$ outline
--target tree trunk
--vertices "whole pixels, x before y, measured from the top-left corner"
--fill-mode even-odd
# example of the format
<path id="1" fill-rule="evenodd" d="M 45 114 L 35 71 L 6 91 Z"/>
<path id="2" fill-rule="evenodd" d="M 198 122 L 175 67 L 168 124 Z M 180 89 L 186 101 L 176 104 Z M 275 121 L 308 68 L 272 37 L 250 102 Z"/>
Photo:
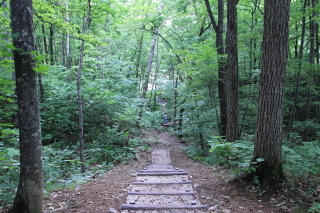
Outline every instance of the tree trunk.
<path id="1" fill-rule="evenodd" d="M 227 120 L 227 104 L 226 77 L 227 61 L 224 55 L 225 55 L 224 45 L 223 40 L 223 29 L 224 7 L 224 1 L 222 0 L 218 0 L 218 24 L 216 24 L 210 5 L 209 0 L 205 0 L 205 2 L 208 14 L 211 21 L 211 23 L 216 33 L 216 46 L 218 65 L 218 78 L 219 76 L 218 85 L 219 94 L 220 110 L 220 117 L 219 130 L 220 136 L 224 137 L 226 136 Z"/>
<path id="2" fill-rule="evenodd" d="M 144 78 L 144 81 L 142 87 L 142 93 L 141 98 L 144 99 L 146 98 L 146 96 L 148 89 L 150 74 L 151 76 L 152 67 L 154 56 L 155 47 L 157 42 L 157 32 L 153 35 L 152 39 L 150 51 L 149 56 L 147 67 L 146 74 Z"/>
<path id="3" fill-rule="evenodd" d="M 152 38 L 151 46 L 149 56 L 148 63 L 147 67 L 146 74 L 144 77 L 144 81 L 142 87 L 141 101 L 142 101 L 139 107 L 140 107 L 139 115 L 138 120 L 138 127 L 142 117 L 145 104 L 146 97 L 148 89 L 150 75 L 151 75 L 153 59 L 154 57 L 154 52 L 157 41 L 157 33 L 154 33 L 154 34 Z"/>
<path id="4" fill-rule="evenodd" d="M 54 65 L 54 50 L 53 46 L 54 36 L 54 25 L 52 24 L 50 24 L 49 31 L 50 29 L 49 33 L 50 31 L 49 42 L 49 47 L 50 61 L 50 65 Z"/>
<path id="5" fill-rule="evenodd" d="M 40 73 L 37 74 L 38 78 L 38 82 L 40 93 L 40 103 L 44 103 L 44 89 L 42 81 L 42 74 Z"/>
<path id="6" fill-rule="evenodd" d="M 46 57 L 45 56 L 46 60 L 45 59 L 47 65 L 48 63 L 49 65 L 48 52 L 47 37 L 46 38 L 45 25 L 43 24 L 40 26 L 42 27 L 43 41 L 44 49 Z"/>
<path id="7" fill-rule="evenodd" d="M 226 141 L 233 142 L 238 139 L 238 60 L 237 37 L 237 10 L 236 6 L 239 0 L 228 0 L 227 5 L 227 43 L 228 65 L 228 94 L 227 101 L 228 99 L 227 117 L 228 121 L 227 122 L 227 128 Z"/>
<path id="8" fill-rule="evenodd" d="M 84 135 L 83 116 L 82 101 L 81 82 L 81 78 L 83 67 L 84 47 L 85 42 L 83 38 L 81 41 L 80 51 L 79 64 L 77 75 L 77 82 L 78 102 L 78 132 L 80 147 L 80 159 L 82 163 L 81 166 L 81 171 L 83 174 L 86 170 L 85 166 L 84 149 Z M 85 34 L 87 29 L 90 25 L 91 19 L 91 5 L 90 0 L 88 0 L 88 9 L 86 17 L 84 17 L 83 23 L 82 34 Z"/>
<path id="9" fill-rule="evenodd" d="M 66 55 L 66 67 L 70 69 L 71 68 L 71 64 L 70 49 L 70 33 L 66 33 L 66 43 L 65 47 Z M 67 1 L 66 6 L 66 21 L 69 22 L 69 6 Z"/>
<path id="10" fill-rule="evenodd" d="M 306 20 L 305 13 L 306 8 L 308 0 L 305 0 L 304 3 L 302 10 L 303 14 L 302 19 L 302 24 L 301 31 L 302 29 L 301 36 L 299 52 L 297 47 L 296 50 L 296 54 L 295 54 L 299 61 L 298 62 L 298 72 L 296 76 L 296 85 L 293 92 L 293 105 L 291 109 L 290 119 L 288 127 L 287 141 L 291 141 L 291 134 L 293 127 L 295 119 L 296 111 L 298 102 L 298 98 L 299 94 L 301 72 L 302 66 L 303 54 L 305 39 Z M 297 44 L 296 46 L 298 47 L 298 42 L 297 40 Z"/>
<path id="11" fill-rule="evenodd" d="M 17 191 L 13 206 L 10 212 L 19 213 L 42 213 L 43 195 L 42 150 L 40 119 L 40 115 L 38 103 L 38 99 L 36 77 L 36 73 L 33 69 L 34 60 L 31 52 L 35 50 L 34 46 L 33 23 L 33 9 L 31 0 L 11 0 L 11 24 L 13 37 L 13 44 L 17 49 L 14 50 L 14 60 L 16 79 L 16 87 L 18 106 L 20 153 L 20 177 Z"/>
<path id="12" fill-rule="evenodd" d="M 310 70 L 308 71 L 307 82 L 307 98 L 305 108 L 305 121 L 309 120 L 310 118 L 310 113 L 312 101 L 312 89 L 314 86 L 314 70 L 315 52 L 315 48 L 316 24 L 315 20 L 316 16 L 316 2 L 317 1 L 313 0 L 311 1 L 312 5 L 311 6 L 313 11 L 311 16 L 310 19 L 310 35 L 309 40 L 310 46 L 309 50 L 310 50 L 309 56 Z M 303 133 L 303 141 L 308 141 L 308 137 L 309 131 L 308 129 L 305 129 Z"/>
<path id="13" fill-rule="evenodd" d="M 160 66 L 162 59 L 159 61 L 159 55 L 158 40 L 157 43 L 157 54 L 156 67 L 154 79 L 152 86 L 150 95 L 149 100 L 148 106 L 151 107 L 151 102 L 153 95 L 153 91 L 154 93 L 154 100 L 155 100 L 156 95 L 156 91 L 155 91 L 157 86 L 156 84 L 159 70 L 160 68 Z M 155 110 L 155 108 L 156 102 L 154 101 L 153 105 L 153 110 Z"/>
<path id="14" fill-rule="evenodd" d="M 288 25 L 290 0 L 265 0 L 264 21 L 264 30 L 262 52 L 262 66 L 260 78 L 258 112 L 256 134 L 254 145 L 254 156 L 253 161 L 258 161 L 256 174 L 258 177 L 263 190 L 271 191 L 275 190 L 280 182 L 284 178 L 281 155 L 281 148 L 283 112 L 284 94 L 284 82 L 285 78 L 288 44 Z M 258 160 L 263 158 L 263 161 Z"/>
<path id="15" fill-rule="evenodd" d="M 144 36 L 144 31 L 141 32 L 141 38 L 140 36 L 138 51 L 136 65 L 136 78 L 139 78 L 140 62 L 141 60 L 142 47 Z"/>
<path id="16" fill-rule="evenodd" d="M 86 169 L 85 167 L 84 150 L 84 135 L 83 116 L 82 101 L 81 82 L 81 78 L 83 66 L 83 62 L 84 44 L 84 40 L 82 40 L 80 51 L 79 66 L 77 76 L 77 83 L 78 103 L 78 132 L 80 147 L 80 161 L 82 162 L 81 167 L 81 172 L 84 173 L 85 173 Z"/>

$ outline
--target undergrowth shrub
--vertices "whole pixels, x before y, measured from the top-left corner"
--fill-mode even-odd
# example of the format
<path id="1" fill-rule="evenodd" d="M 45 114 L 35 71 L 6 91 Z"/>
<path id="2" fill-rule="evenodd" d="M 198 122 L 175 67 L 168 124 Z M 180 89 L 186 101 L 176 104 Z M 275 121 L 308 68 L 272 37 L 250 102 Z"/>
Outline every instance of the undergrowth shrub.
<path id="1" fill-rule="evenodd" d="M 284 165 L 283 163 L 285 173 L 287 177 L 287 183 L 291 185 L 291 187 L 298 191 L 302 195 L 311 201 L 319 199 L 320 168 L 319 164 L 320 160 L 320 148 L 319 141 L 314 141 L 312 142 L 302 142 L 302 145 L 296 146 L 292 148 L 286 147 L 288 146 L 283 146 L 283 153 Z M 312 206 L 309 210 L 311 212 L 320 212 L 320 206 L 318 202 L 314 202 Z"/>
<path id="2" fill-rule="evenodd" d="M 20 161 L 19 163 L 20 158 L 18 138 L 18 130 L 16 129 L 8 128 L 8 125 L 4 126 L 0 126 L 0 169 L 0 206 L 5 206 L 10 203 L 13 199 L 15 195 L 19 179 L 19 169 Z"/>
<path id="3" fill-rule="evenodd" d="M 1 142 L 0 145 L 0 168 L 1 166 L 0 175 L 0 206 L 4 206 L 11 202 L 12 201 L 14 197 L 16 192 L 16 188 L 19 180 L 19 164 L 20 166 L 19 159 L 19 149 L 15 148 L 5 148 Z"/>
<path id="4" fill-rule="evenodd" d="M 89 181 L 92 175 L 98 172 L 102 173 L 117 164 L 121 163 L 125 164 L 136 158 L 135 148 L 113 146 L 101 147 L 90 147 L 85 149 L 85 153 L 87 172 L 83 174 L 80 171 L 80 167 L 82 163 L 80 160 L 78 150 L 79 148 L 77 144 L 70 147 L 61 148 L 56 144 L 52 144 L 56 146 L 47 146 L 43 147 L 44 169 L 43 167 L 45 188 L 48 192 L 52 189 L 58 189 L 67 187 L 72 188 L 76 185 Z"/>
<path id="5" fill-rule="evenodd" d="M 287 184 L 313 203 L 308 212 L 320 212 L 320 206 L 319 202 L 315 202 L 319 197 L 320 168 L 319 164 L 320 160 L 320 144 L 319 140 L 311 142 L 301 142 L 300 145 L 295 144 L 295 146 L 289 145 L 291 146 L 282 145 L 283 166 L 284 172 L 286 176 Z M 182 149 L 192 158 L 207 164 L 228 167 L 235 177 L 239 177 L 246 173 L 254 170 L 255 168 L 253 164 L 257 163 L 252 161 L 254 144 L 248 141 L 226 142 L 217 137 L 210 141 L 209 142 L 211 148 L 207 150 L 202 150 L 192 143 L 187 147 Z M 204 151 L 209 151 L 210 155 L 204 155 Z M 265 159 L 259 158 L 257 162 L 264 160 Z"/>

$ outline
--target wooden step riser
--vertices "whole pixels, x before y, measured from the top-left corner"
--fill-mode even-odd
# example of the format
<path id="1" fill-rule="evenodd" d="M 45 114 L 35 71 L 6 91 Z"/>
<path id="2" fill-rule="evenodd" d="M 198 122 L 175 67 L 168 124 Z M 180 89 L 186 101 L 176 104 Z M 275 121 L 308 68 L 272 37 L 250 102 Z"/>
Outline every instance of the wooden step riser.
<path id="1" fill-rule="evenodd" d="M 122 210 L 163 210 L 180 209 L 206 209 L 207 207 L 207 205 L 150 205 L 132 204 L 123 204 L 121 207 Z"/>
<path id="2" fill-rule="evenodd" d="M 188 175 L 188 172 L 140 172 L 142 173 L 137 173 L 137 176 L 163 176 L 178 175 Z"/>
<path id="3" fill-rule="evenodd" d="M 135 192 L 131 191 L 133 192 L 128 192 L 128 195 L 193 195 L 197 193 L 193 191 L 191 192 L 150 192 L 152 191 L 148 192 Z"/>
<path id="4" fill-rule="evenodd" d="M 179 184 L 190 184 L 193 182 L 191 181 L 185 180 L 187 181 L 181 181 L 165 182 L 135 182 L 131 183 L 134 185 L 164 185 Z"/>
<path id="5" fill-rule="evenodd" d="M 193 188 L 191 184 L 179 184 L 175 185 L 169 184 L 171 185 L 133 185 L 130 190 L 131 192 L 171 192 L 191 192 Z M 165 191 L 164 190 L 165 187 Z"/>

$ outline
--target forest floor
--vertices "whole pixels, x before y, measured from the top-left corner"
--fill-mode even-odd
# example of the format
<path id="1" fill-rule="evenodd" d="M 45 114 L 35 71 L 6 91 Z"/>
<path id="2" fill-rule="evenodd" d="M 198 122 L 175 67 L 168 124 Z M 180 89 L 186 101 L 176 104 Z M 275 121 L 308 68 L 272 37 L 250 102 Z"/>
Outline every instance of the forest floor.
<path id="1" fill-rule="evenodd" d="M 180 150 L 184 146 L 178 139 L 171 137 L 168 132 L 150 133 L 150 140 L 155 140 L 159 141 L 150 148 L 161 148 L 165 147 L 169 149 L 170 153 L 171 162 L 174 167 L 178 167 L 189 172 L 189 179 L 192 180 L 195 189 L 199 196 L 201 204 L 206 204 L 209 208 L 208 212 L 235 213 L 245 213 L 249 212 L 260 213 L 300 212 L 292 210 L 296 208 L 294 204 L 283 192 L 272 196 L 261 194 L 255 186 L 240 182 L 234 182 L 226 169 L 205 165 L 189 158 Z M 138 153 L 137 160 L 125 165 L 119 165 L 88 183 L 79 186 L 74 189 L 69 189 L 51 192 L 45 199 L 44 213 L 54 212 L 65 213 L 73 212 L 90 213 L 96 212 L 103 213 L 120 213 L 121 204 L 126 202 L 127 193 L 130 184 L 136 180 L 136 172 L 151 164 L 151 155 L 152 151 L 142 151 Z"/>

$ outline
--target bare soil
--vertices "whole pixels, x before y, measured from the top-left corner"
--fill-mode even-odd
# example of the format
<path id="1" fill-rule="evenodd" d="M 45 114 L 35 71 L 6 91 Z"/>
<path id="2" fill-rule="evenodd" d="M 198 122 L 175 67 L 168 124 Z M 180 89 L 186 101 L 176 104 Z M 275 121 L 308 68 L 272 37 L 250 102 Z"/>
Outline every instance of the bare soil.
<path id="1" fill-rule="evenodd" d="M 194 189 L 197 191 L 201 204 L 205 204 L 210 207 L 206 212 L 237 213 L 245 213 L 249 212 L 260 213 L 271 213 L 294 212 L 289 199 L 285 194 L 279 194 L 271 196 L 260 195 L 258 189 L 254 186 L 243 183 L 234 182 L 229 174 L 227 169 L 214 167 L 209 165 L 205 165 L 189 158 L 180 150 L 183 145 L 178 139 L 172 137 L 165 131 L 160 133 L 153 133 L 149 137 L 153 140 L 157 139 L 158 143 L 152 146 L 153 149 L 167 147 L 170 151 L 171 164 L 184 170 L 189 172 L 189 180 L 192 180 Z M 45 200 L 44 213 L 56 212 L 63 213 L 75 212 L 88 213 L 98 212 L 101 213 L 120 213 L 121 204 L 126 203 L 127 194 L 126 193 L 130 188 L 130 183 L 136 181 L 136 173 L 140 170 L 152 164 L 151 151 L 143 151 L 138 153 L 137 160 L 127 165 L 119 165 L 107 172 L 102 176 L 98 177 L 90 182 L 72 189 L 68 189 L 60 191 L 53 191 Z"/>

